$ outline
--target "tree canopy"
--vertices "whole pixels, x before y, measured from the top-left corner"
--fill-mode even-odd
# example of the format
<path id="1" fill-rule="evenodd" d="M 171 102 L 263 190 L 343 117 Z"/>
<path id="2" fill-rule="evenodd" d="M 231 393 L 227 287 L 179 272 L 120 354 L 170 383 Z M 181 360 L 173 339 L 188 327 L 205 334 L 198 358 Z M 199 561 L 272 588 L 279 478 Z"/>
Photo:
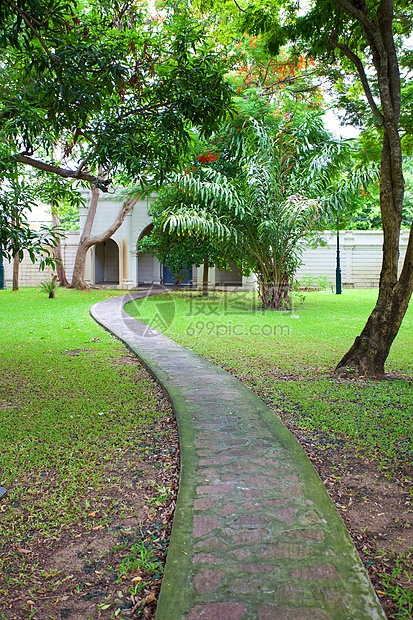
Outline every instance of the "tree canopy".
<path id="1" fill-rule="evenodd" d="M 338 105 L 344 108 L 348 122 L 376 131 L 381 142 L 380 169 L 380 210 L 384 236 L 383 259 L 377 303 L 362 332 L 349 351 L 338 364 L 337 370 L 350 371 L 372 375 L 383 375 L 386 358 L 402 321 L 413 290 L 413 237 L 411 233 L 403 268 L 398 275 L 399 236 L 403 215 L 404 188 L 403 155 L 410 154 L 412 126 L 411 117 L 412 88 L 411 84 L 413 53 L 405 44 L 413 29 L 413 8 L 403 0 L 382 0 L 378 2 L 353 0 L 318 0 L 298 6 L 285 0 L 267 2 L 258 1 L 239 4 L 238 22 L 244 30 L 262 39 L 271 54 L 276 55 L 282 45 L 288 45 L 291 52 L 297 56 L 304 54 L 316 61 L 320 76 L 324 76 L 324 85 L 337 96 Z"/>
<path id="2" fill-rule="evenodd" d="M 326 222 L 326 213 L 336 205 L 341 192 L 347 197 L 357 193 L 366 176 L 364 168 L 359 174 L 353 165 L 350 179 L 343 180 L 344 171 L 343 164 L 349 160 L 349 147 L 338 143 L 324 130 L 320 110 L 304 102 L 285 100 L 272 104 L 259 92 L 249 91 L 248 95 L 236 98 L 237 113 L 221 127 L 204 146 L 196 161 L 183 173 L 172 178 L 170 189 L 164 192 L 158 203 L 154 231 L 142 248 L 152 247 L 162 260 L 165 248 L 178 259 L 180 243 L 183 247 L 197 239 L 209 242 L 220 259 L 232 260 L 247 273 L 257 273 L 260 293 L 264 306 L 273 309 L 290 308 L 290 291 L 304 245 L 312 238 L 316 238 Z"/>
<path id="3" fill-rule="evenodd" d="M 113 178 L 139 183 L 143 192 L 162 181 L 166 173 L 181 166 L 192 140 L 194 126 L 211 133 L 230 105 L 231 89 L 224 81 L 220 56 L 207 42 L 203 26 L 193 19 L 185 4 L 173 3 L 162 19 L 148 11 L 144 5 L 94 2 L 89 3 L 29 1 L 16 4 L 10 0 L 0 0 L 0 47 L 3 57 L 0 67 L 0 178 L 12 184 L 21 164 L 72 182 L 85 182 L 107 192 Z"/>
<path id="4" fill-rule="evenodd" d="M 219 56 L 206 45 L 202 26 L 195 22 L 184 8 L 169 12 L 160 22 L 143 8 L 128 4 L 122 5 L 89 4 L 86 8 L 76 4 L 23 3 L 21 7 L 2 0 L 3 20 L 0 32 L 5 56 L 1 66 L 0 117 L 0 135 L 4 138 L 1 156 L 2 171 L 20 162 L 69 178 L 96 182 L 104 189 L 110 181 L 108 176 L 118 173 L 127 174 L 134 180 L 152 175 L 157 178 L 183 158 L 190 136 L 190 124 L 199 124 L 208 132 L 215 126 L 230 100 L 230 91 L 223 81 Z M 74 169 L 56 164 L 56 150 L 61 161 L 73 165 Z"/>

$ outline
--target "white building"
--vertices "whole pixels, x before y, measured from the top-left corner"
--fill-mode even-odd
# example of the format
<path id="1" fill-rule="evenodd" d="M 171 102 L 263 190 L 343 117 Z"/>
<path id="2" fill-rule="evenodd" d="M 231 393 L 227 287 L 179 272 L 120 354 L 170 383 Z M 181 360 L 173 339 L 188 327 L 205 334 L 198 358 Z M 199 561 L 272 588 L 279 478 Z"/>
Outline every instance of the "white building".
<path id="1" fill-rule="evenodd" d="M 117 286 L 122 289 L 128 289 L 135 288 L 140 285 L 161 284 L 174 284 L 172 273 L 161 264 L 157 258 L 138 251 L 138 243 L 142 238 L 150 233 L 152 226 L 148 210 L 150 203 L 155 200 L 155 196 L 150 196 L 136 204 L 121 226 L 108 241 L 97 245 L 89 251 L 86 264 L 85 279 L 89 284 L 96 285 L 103 284 Z M 255 288 L 255 278 L 243 276 L 234 263 L 230 271 L 222 271 L 214 267 L 209 269 L 209 286 L 233 286 L 247 288 Z M 103 195 L 100 199 L 98 208 L 92 230 L 92 235 L 104 231 L 110 222 L 114 220 L 118 211 L 120 203 L 113 200 L 111 196 Z M 189 269 L 188 276 L 180 283 L 196 285 L 201 284 L 203 267 L 198 268 L 194 267 Z M 80 213 L 80 226 L 82 231 L 87 215 L 87 208 L 81 208 Z"/>
<path id="2" fill-rule="evenodd" d="M 85 272 L 85 280 L 92 285 L 104 285 L 116 287 L 120 289 L 132 289 L 141 285 L 160 284 L 173 284 L 172 275 L 156 258 L 138 251 L 138 242 L 151 231 L 151 220 L 148 214 L 148 206 L 156 197 L 151 196 L 135 205 L 121 226 L 110 239 L 91 248 L 87 256 Z M 340 245 L 342 281 L 344 287 L 359 288 L 374 288 L 378 286 L 382 256 L 383 235 L 381 231 L 340 231 Z M 326 276 L 331 283 L 335 284 L 336 254 L 336 234 L 326 231 L 324 235 L 327 245 L 316 249 L 307 248 L 303 255 L 303 263 L 296 273 L 298 281 L 305 276 L 317 277 Z M 241 287 L 245 289 L 253 289 L 256 285 L 254 276 L 244 277 L 234 263 L 230 271 L 221 271 L 215 267 L 209 268 L 209 286 L 214 287 Z M 121 204 L 110 195 L 103 194 L 100 199 L 91 235 L 104 231 L 115 218 Z M 20 269 L 20 286 L 35 286 L 50 276 L 51 271 L 39 272 L 38 267 L 25 258 Z M 67 233 L 62 245 L 63 259 L 68 279 L 70 280 L 80 233 L 76 231 Z M 198 268 L 189 269 L 187 283 L 202 286 L 202 267 Z M 401 231 L 400 255 L 400 267 L 407 247 L 409 231 Z M 5 278 L 6 286 L 10 286 L 12 281 L 12 265 L 5 263 Z M 80 225 L 83 229 L 87 213 L 87 208 L 80 208 Z"/>

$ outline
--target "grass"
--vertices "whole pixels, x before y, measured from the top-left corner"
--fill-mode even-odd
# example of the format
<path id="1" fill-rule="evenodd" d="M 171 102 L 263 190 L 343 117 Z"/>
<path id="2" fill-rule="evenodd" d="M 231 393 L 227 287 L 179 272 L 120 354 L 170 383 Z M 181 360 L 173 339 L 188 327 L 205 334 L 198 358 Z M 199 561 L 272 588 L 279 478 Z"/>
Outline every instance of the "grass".
<path id="1" fill-rule="evenodd" d="M 85 533 L 111 526 L 112 519 L 124 516 L 130 518 L 127 496 L 122 490 L 124 474 L 131 476 L 156 441 L 153 436 L 149 446 L 141 439 L 163 414 L 152 380 L 139 364 L 127 362 L 128 353 L 111 335 L 100 328 L 89 315 L 89 308 L 94 303 L 120 293 L 116 291 L 71 291 L 59 289 L 55 299 L 49 299 L 37 289 L 22 289 L 14 294 L 11 290 L 0 291 L 0 420 L 0 484 L 9 490 L 0 503 L 1 535 L 0 573 L 5 578 L 0 584 L 0 599 L 5 600 L 10 589 L 41 583 L 43 593 L 57 584 L 58 574 L 41 574 L 38 562 L 34 559 L 33 548 L 49 549 L 56 543 L 79 531 Z M 108 493 L 108 486 L 119 489 L 116 495 Z M 125 573 L 126 564 L 120 568 Z"/>
<path id="2" fill-rule="evenodd" d="M 128 312 L 232 373 L 258 394 L 290 427 L 309 453 L 315 454 L 323 474 L 330 483 L 333 479 L 339 493 L 334 497 L 344 516 L 352 503 L 358 506 L 352 530 L 362 558 L 369 571 L 390 619 L 411 618 L 413 599 L 412 581 L 413 575 L 412 549 L 405 542 L 403 552 L 394 551 L 411 525 L 409 517 L 413 505 L 412 476 L 413 454 L 413 308 L 409 308 L 387 362 L 388 380 L 341 379 L 334 376 L 332 370 L 360 332 L 375 303 L 377 292 L 373 290 L 345 290 L 341 296 L 325 292 L 309 292 L 299 297 L 292 312 L 262 311 L 254 293 L 213 292 L 208 299 L 193 292 L 173 292 L 129 303 Z M 358 484 L 358 473 L 365 471 L 381 486 L 394 483 L 388 501 L 374 486 L 369 489 Z M 388 526 L 379 533 L 369 527 L 371 513 L 388 514 Z M 386 573 L 376 575 L 375 563 L 382 566 Z M 340 474 L 350 481 L 340 486 Z M 387 547 L 379 546 L 384 539 Z"/>
<path id="3" fill-rule="evenodd" d="M 70 578 L 53 569 L 46 572 L 34 550 L 41 545 L 49 551 L 77 532 L 103 531 L 119 516 L 130 517 L 130 510 L 122 483 L 125 477 L 140 479 L 146 456 L 162 446 L 162 439 L 152 431 L 162 413 L 150 379 L 136 364 L 123 363 L 125 349 L 88 316 L 91 304 L 120 292 L 116 291 L 59 291 L 52 301 L 37 289 L 23 289 L 18 292 L 0 291 L 0 416 L 0 484 L 8 489 L 8 495 L 0 501 L 1 538 L 0 569 L 0 600 L 7 601 L 8 591 L 26 587 L 31 598 L 43 594 L 46 599 L 60 581 Z M 385 476 L 408 480 L 406 472 L 412 463 L 412 442 L 413 311 L 409 309 L 386 366 L 393 374 L 391 381 L 337 380 L 331 370 L 359 332 L 375 301 L 376 291 L 345 291 L 341 297 L 322 292 L 306 293 L 305 301 L 289 313 L 262 312 L 252 294 L 213 293 L 208 300 L 191 293 L 176 293 L 150 298 L 131 304 L 128 311 L 237 375 L 281 415 L 292 420 L 297 427 L 315 434 L 325 449 L 344 447 L 341 456 L 345 461 L 347 449 L 375 462 Z M 145 535 L 120 527 L 117 539 L 122 546 L 120 563 L 111 571 L 119 578 L 134 571 L 137 560 L 159 572 L 158 558 L 163 548 L 156 533 Z M 398 554 L 381 586 L 401 610 L 393 618 L 407 618 L 412 605 L 410 576 L 412 571 L 411 555 Z M 152 496 L 145 499 L 151 511 L 168 498 L 168 489 L 155 482 Z M 133 595 L 146 591 L 147 581 L 134 576 Z M 102 605 L 102 613 L 111 614 L 122 605 L 109 600 Z M 88 563 L 92 572 L 99 558 Z M 120 491 L 109 495 L 108 485 Z M 145 430 L 148 441 L 141 441 Z"/>
<path id="4" fill-rule="evenodd" d="M 405 554 L 400 554 L 395 557 L 395 569 L 389 574 L 381 575 L 383 583 L 388 595 L 393 599 L 399 611 L 396 613 L 395 618 L 400 619 L 408 619 L 413 617 L 413 590 L 412 586 L 413 578 L 412 571 L 413 557 L 413 550 Z"/>
<path id="5" fill-rule="evenodd" d="M 352 448 L 367 457 L 376 459 L 381 470 L 393 471 L 402 462 L 413 464 L 413 395 L 411 379 L 413 372 L 413 309 L 409 309 L 392 349 L 387 366 L 388 370 L 396 372 L 397 379 L 382 382 L 366 381 L 343 382 L 331 376 L 331 371 L 359 333 L 375 302 L 376 292 L 371 290 L 353 290 L 339 296 L 323 292 L 307 293 L 304 303 L 296 306 L 292 312 L 266 312 L 258 309 L 258 301 L 252 293 L 212 293 L 208 300 L 193 293 L 180 293 L 168 294 L 169 299 L 160 296 L 130 303 L 127 308 L 130 313 L 156 327 L 191 349 L 228 369 L 261 394 L 269 405 L 291 415 L 299 427 L 328 434 L 330 441 L 335 442 L 344 436 L 352 441 Z"/>

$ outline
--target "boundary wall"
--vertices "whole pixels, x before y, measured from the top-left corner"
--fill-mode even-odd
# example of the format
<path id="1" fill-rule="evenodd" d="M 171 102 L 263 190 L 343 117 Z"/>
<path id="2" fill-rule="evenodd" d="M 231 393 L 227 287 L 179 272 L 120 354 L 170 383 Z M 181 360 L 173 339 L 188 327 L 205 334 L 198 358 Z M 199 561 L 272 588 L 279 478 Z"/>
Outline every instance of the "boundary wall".
<path id="1" fill-rule="evenodd" d="M 378 288 L 382 260 L 383 232 L 376 230 L 356 230 L 354 231 L 340 231 L 340 258 L 343 288 Z M 296 276 L 298 280 L 307 275 L 315 277 L 326 276 L 331 284 L 335 286 L 337 234 L 326 231 L 323 236 L 327 246 L 314 249 L 308 248 L 304 251 L 302 259 L 303 263 L 297 271 Z M 400 249 L 399 272 L 402 266 L 409 236 L 409 230 L 402 230 L 400 236 Z"/>
<path id="2" fill-rule="evenodd" d="M 378 288 L 381 265 L 383 238 L 382 231 L 340 231 L 340 252 L 343 288 Z M 299 281 L 304 276 L 321 277 L 327 277 L 333 287 L 335 283 L 336 255 L 336 234 L 326 231 L 323 236 L 327 246 L 314 249 L 307 247 L 303 254 L 303 263 L 297 271 L 296 277 Z M 32 264 L 27 255 L 20 266 L 19 286 L 36 286 L 42 281 L 51 277 L 52 270 L 46 267 L 45 271 L 39 271 L 39 264 Z M 66 232 L 66 238 L 62 240 L 62 253 L 67 276 L 69 280 L 72 274 L 77 247 L 81 231 Z M 400 253 L 399 268 L 401 268 L 408 241 L 409 230 L 402 230 L 400 240 Z M 126 274 L 119 279 L 119 289 L 137 287 L 137 282 L 133 282 Z M 11 286 L 13 269 L 12 264 L 5 262 L 5 286 Z M 128 248 L 132 260 L 137 260 L 136 248 Z M 242 288 L 251 288 L 252 278 L 248 278 L 248 286 Z M 122 246 L 119 250 L 123 255 L 128 250 Z"/>
<path id="3" fill-rule="evenodd" d="M 26 251 L 25 256 L 20 265 L 19 274 L 19 286 L 24 287 L 31 287 L 38 286 L 42 281 L 51 279 L 53 271 L 50 267 L 46 267 L 43 272 L 39 269 L 40 261 L 37 261 L 34 265 L 31 261 Z M 80 236 L 80 231 L 71 231 L 66 233 L 65 238 L 62 238 L 62 255 L 67 277 L 70 282 L 73 271 L 75 258 Z M 5 283 L 6 287 L 12 287 L 13 269 L 13 264 L 4 260 Z"/>

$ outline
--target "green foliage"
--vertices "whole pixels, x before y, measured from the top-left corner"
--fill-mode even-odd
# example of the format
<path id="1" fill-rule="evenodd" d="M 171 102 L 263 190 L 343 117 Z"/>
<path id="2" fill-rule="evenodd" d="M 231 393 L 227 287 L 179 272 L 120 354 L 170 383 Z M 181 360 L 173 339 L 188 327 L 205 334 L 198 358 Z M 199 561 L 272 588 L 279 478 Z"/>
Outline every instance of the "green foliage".
<path id="1" fill-rule="evenodd" d="M 80 225 L 79 212 L 78 208 L 72 205 L 64 204 L 59 206 L 58 211 L 60 223 L 59 229 L 63 231 L 74 231 L 80 229 Z"/>
<path id="2" fill-rule="evenodd" d="M 32 181 L 34 185 L 37 200 L 46 205 L 50 205 L 50 210 L 58 219 L 58 230 L 76 230 L 80 228 L 79 213 L 79 208 L 85 205 L 85 200 L 80 190 L 57 176 L 53 176 L 43 172 L 38 172 L 34 177 Z"/>
<path id="3" fill-rule="evenodd" d="M 0 186 L 0 257 L 10 261 L 17 253 L 21 261 L 25 249 L 33 263 L 40 258 L 40 268 L 44 269 L 46 265 L 54 266 L 53 248 L 59 241 L 58 233 L 42 225 L 37 232 L 30 227 L 27 217 L 27 211 L 31 211 L 35 204 L 35 189 L 23 179 L 16 179 L 11 177 L 7 186 Z"/>
<path id="4" fill-rule="evenodd" d="M 157 553 L 153 547 L 153 540 L 150 538 L 145 541 L 141 540 L 132 545 L 119 566 L 119 571 L 120 575 L 127 575 L 135 571 L 143 571 L 150 574 L 157 574 L 158 579 L 163 572 L 163 563 L 156 557 Z"/>
<path id="5" fill-rule="evenodd" d="M 263 305 L 275 309 L 290 307 L 291 302 L 289 294 L 305 243 L 311 240 L 317 242 L 317 233 L 340 205 L 359 192 L 360 183 L 365 183 L 368 175 L 362 167 L 357 171 L 351 165 L 350 146 L 333 141 L 323 127 L 320 112 L 296 101 L 292 111 L 288 100 L 282 109 L 279 102 L 272 106 L 258 94 L 250 93 L 248 98 L 236 98 L 237 114 L 224 124 L 205 147 L 208 153 L 217 153 L 214 157 L 198 155 L 198 164 L 171 179 L 172 185 L 161 202 L 163 230 L 176 236 L 177 241 L 194 236 L 213 239 L 223 248 L 223 255 L 241 266 L 245 273 L 257 273 Z"/>
<path id="6" fill-rule="evenodd" d="M 386 595 L 392 598 L 397 608 L 397 612 L 393 617 L 399 620 L 407 620 L 413 616 L 413 589 L 412 585 L 413 577 L 413 547 L 406 553 L 397 555 L 394 560 L 395 566 L 391 574 L 378 574 L 381 578 Z"/>
<path id="7" fill-rule="evenodd" d="M 404 163 L 404 171 L 405 187 L 403 209 L 403 221 L 402 226 L 411 228 L 410 227 L 413 220 L 413 157 L 411 156 L 405 158 Z"/>
<path id="8" fill-rule="evenodd" d="M 194 210 L 188 218 L 188 203 L 182 221 L 179 216 L 180 212 L 176 210 L 177 205 L 182 204 L 182 194 L 176 187 L 169 190 L 163 190 L 157 199 L 151 206 L 149 213 L 152 217 L 153 229 L 149 235 L 139 241 L 138 250 L 155 256 L 173 272 L 175 278 L 179 280 L 185 265 L 198 267 L 203 264 L 205 259 L 211 264 L 215 264 L 223 268 L 227 268 L 224 245 L 217 235 L 210 235 L 206 225 L 200 230 L 195 230 L 195 223 L 198 219 L 204 223 L 203 214 Z M 176 229 L 169 225 L 169 212 L 173 212 L 172 218 L 176 217 L 176 221 L 181 225 Z"/>
<path id="9" fill-rule="evenodd" d="M 57 276 L 53 276 L 53 278 L 49 280 L 42 281 L 39 285 L 39 288 L 43 291 L 47 293 L 49 298 L 54 298 L 55 296 L 55 292 L 59 285 L 58 281 L 57 280 Z"/>
<path id="10" fill-rule="evenodd" d="M 378 229 L 382 229 L 380 209 L 379 184 L 377 181 L 375 183 L 371 183 L 360 191 L 360 196 L 358 200 L 359 206 L 355 205 L 356 207 L 353 213 L 348 213 L 349 219 L 344 218 L 341 223 L 341 228 L 347 227 L 361 230 Z M 402 229 L 410 229 L 413 219 L 413 161 L 410 155 L 404 158 L 404 171 L 403 171 L 405 183 L 404 198 L 403 202 Z"/>
<path id="11" fill-rule="evenodd" d="M 298 284 L 299 286 L 306 289 L 315 290 L 319 290 L 326 291 L 332 287 L 332 281 L 331 283 L 326 275 L 315 276 L 308 274 L 308 275 L 301 276 L 300 282 L 299 280 Z"/>
<path id="12" fill-rule="evenodd" d="M 127 173 L 136 179 L 154 176 L 158 179 L 184 156 L 190 137 L 190 125 L 200 125 L 207 132 L 214 128 L 230 102 L 230 91 L 223 82 L 220 59 L 206 44 L 204 31 L 184 7 L 169 11 L 163 20 L 157 21 L 142 7 L 116 7 L 93 4 L 87 7 L 70 5 L 71 17 L 61 15 L 56 7 L 57 31 L 46 29 L 37 37 L 31 35 L 24 48 L 20 44 L 21 31 L 13 47 L 5 47 L 8 63 L 0 69 L 10 78 L 0 91 L 0 132 L 8 141 L 12 155 L 22 151 L 29 155 L 42 148 L 51 158 L 58 143 L 66 159 L 87 160 L 88 168 L 102 174 Z M 23 9 L 32 20 L 33 7 L 27 5 Z"/>
<path id="13" fill-rule="evenodd" d="M 387 126 L 385 120 L 398 119 L 392 134 L 394 141 L 400 138 L 405 155 L 411 155 L 413 142 L 412 105 L 413 98 L 412 79 L 412 53 L 407 43 L 412 31 L 412 9 L 404 2 L 360 4 L 354 1 L 322 0 L 303 6 L 299 15 L 288 0 L 276 3 L 262 2 L 258 0 L 247 7 L 241 18 L 245 29 L 252 33 L 262 32 L 262 40 L 285 40 L 296 55 L 300 54 L 315 61 L 314 72 L 323 76 L 336 109 L 340 110 L 343 122 L 363 130 L 361 151 L 378 165 L 380 161 L 381 145 Z M 380 228 L 379 216 L 379 194 L 371 184 L 360 182 L 361 198 L 353 197 L 351 210 L 334 209 L 340 212 L 340 227 L 353 226 L 357 228 Z M 381 184 L 400 183 L 400 170 L 392 181 L 387 167 L 382 167 Z M 411 218 L 408 196 L 403 205 L 404 216 L 403 225 L 409 225 Z M 389 64 L 396 68 L 391 77 L 394 81 L 390 87 L 387 82 L 386 71 L 381 68 Z M 377 35 L 388 28 L 386 45 L 378 43 Z M 271 50 L 274 55 L 279 52 L 276 44 Z M 404 162 L 404 173 L 408 176 L 408 164 Z M 349 219 L 352 215 L 356 219 L 349 225 Z M 387 96 L 391 91 L 391 107 Z M 339 194 L 332 191 L 332 196 L 339 198 Z M 389 115 L 389 110 L 394 104 L 394 111 Z M 392 150 L 397 149 L 393 143 Z"/>
<path id="14" fill-rule="evenodd" d="M 231 89 L 223 80 L 223 61 L 207 42 L 206 29 L 194 19 L 185 3 L 172 3 L 163 18 L 154 17 L 144 5 L 103 3 L 47 2 L 40 0 L 24 1 L 17 5 L 0 0 L 0 48 L 2 55 L 0 71 L 0 181 L 20 178 L 22 163 L 42 170 L 42 197 L 50 201 L 56 212 L 62 204 L 74 208 L 82 200 L 75 191 L 54 180 L 55 176 L 71 183 L 92 182 L 106 190 L 114 174 L 121 181 L 133 179 L 145 191 L 162 181 L 166 173 L 179 167 L 186 156 L 196 126 L 207 134 L 215 128 L 230 106 Z M 3 236 L 25 236 L 29 247 L 27 232 L 3 200 L 3 213 L 9 220 Z"/>

